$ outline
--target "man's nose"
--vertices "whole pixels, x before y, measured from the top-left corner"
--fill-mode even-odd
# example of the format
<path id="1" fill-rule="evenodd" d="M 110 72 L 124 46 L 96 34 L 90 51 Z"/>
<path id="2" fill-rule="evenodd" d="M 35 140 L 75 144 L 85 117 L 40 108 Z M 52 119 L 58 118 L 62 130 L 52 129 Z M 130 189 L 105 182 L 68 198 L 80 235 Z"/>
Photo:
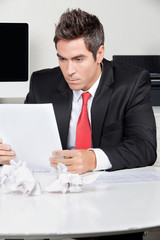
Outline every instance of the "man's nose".
<path id="1" fill-rule="evenodd" d="M 74 63 L 70 62 L 68 62 L 67 69 L 67 74 L 69 75 L 73 75 L 75 72 L 75 68 Z"/>

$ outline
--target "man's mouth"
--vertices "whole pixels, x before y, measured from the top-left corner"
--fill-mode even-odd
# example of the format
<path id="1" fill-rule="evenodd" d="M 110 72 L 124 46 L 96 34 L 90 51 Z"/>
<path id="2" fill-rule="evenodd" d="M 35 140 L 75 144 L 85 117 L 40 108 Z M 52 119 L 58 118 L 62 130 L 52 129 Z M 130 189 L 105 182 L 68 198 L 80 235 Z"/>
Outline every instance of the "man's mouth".
<path id="1" fill-rule="evenodd" d="M 79 81 L 79 79 L 68 79 L 67 82 L 69 83 L 73 83 Z"/>

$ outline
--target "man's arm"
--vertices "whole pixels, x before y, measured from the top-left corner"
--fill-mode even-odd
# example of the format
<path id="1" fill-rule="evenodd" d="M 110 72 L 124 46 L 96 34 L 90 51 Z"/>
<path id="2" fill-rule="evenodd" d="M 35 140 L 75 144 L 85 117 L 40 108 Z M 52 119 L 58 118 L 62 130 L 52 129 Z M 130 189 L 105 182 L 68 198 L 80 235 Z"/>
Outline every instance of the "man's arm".
<path id="1" fill-rule="evenodd" d="M 109 170 L 118 170 L 122 169 L 131 168 L 142 167 L 151 165 L 155 162 L 156 158 L 156 130 L 155 121 L 152 108 L 150 102 L 150 98 L 149 94 L 150 88 L 150 80 L 148 75 L 144 70 L 139 76 L 130 94 L 129 101 L 128 99 L 126 104 L 124 114 L 123 113 L 120 125 L 118 121 L 111 126 L 105 127 L 105 131 L 102 130 L 101 142 L 99 148 L 107 155 L 112 166 Z M 95 166 L 96 160 L 95 155 L 85 154 L 84 153 L 91 152 L 84 149 L 83 156 L 81 156 L 81 161 L 75 162 L 70 160 L 75 160 L 75 154 L 80 157 L 81 153 L 80 154 L 79 150 L 74 151 L 72 150 L 67 152 L 68 153 L 68 157 L 65 156 L 65 151 L 59 151 L 55 154 L 58 156 L 63 156 L 66 158 L 63 160 L 58 158 L 54 155 L 51 159 L 51 165 L 57 168 L 57 163 L 63 161 L 63 163 L 68 165 L 69 169 L 79 173 L 83 173 L 80 171 L 78 172 L 77 168 L 82 168 L 84 173 L 89 170 L 93 170 L 93 166 Z M 117 131 L 121 132 L 117 138 Z M 87 168 L 83 166 L 91 166 Z M 107 113 L 112 115 L 112 112 Z M 114 139 L 113 141 L 110 139 Z"/>
<path id="2" fill-rule="evenodd" d="M 150 103 L 150 79 L 148 74 L 146 71 L 142 71 L 134 85 L 132 92 L 131 92 L 129 100 L 126 106 L 123 122 L 123 137 L 119 144 L 111 146 L 105 146 L 104 142 L 102 141 L 101 147 L 108 157 L 112 165 L 111 170 L 117 170 L 127 168 L 143 167 L 148 166 L 154 164 L 156 157 L 156 127 L 152 107 Z M 109 132 L 112 128 L 108 128 Z"/>

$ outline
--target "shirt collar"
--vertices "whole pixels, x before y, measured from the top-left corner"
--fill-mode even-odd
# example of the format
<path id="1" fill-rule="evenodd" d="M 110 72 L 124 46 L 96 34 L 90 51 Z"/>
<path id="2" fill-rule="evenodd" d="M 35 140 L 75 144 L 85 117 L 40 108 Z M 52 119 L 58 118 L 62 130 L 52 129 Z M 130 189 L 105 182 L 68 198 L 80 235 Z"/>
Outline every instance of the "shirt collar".
<path id="1" fill-rule="evenodd" d="M 89 92 L 93 98 L 94 96 L 99 84 L 101 76 L 101 73 L 99 77 L 97 80 L 92 86 L 89 90 L 85 91 L 80 90 L 76 91 L 73 90 L 73 97 L 74 101 L 78 101 L 77 102 L 80 100 L 81 96 L 81 94 L 85 92 Z"/>

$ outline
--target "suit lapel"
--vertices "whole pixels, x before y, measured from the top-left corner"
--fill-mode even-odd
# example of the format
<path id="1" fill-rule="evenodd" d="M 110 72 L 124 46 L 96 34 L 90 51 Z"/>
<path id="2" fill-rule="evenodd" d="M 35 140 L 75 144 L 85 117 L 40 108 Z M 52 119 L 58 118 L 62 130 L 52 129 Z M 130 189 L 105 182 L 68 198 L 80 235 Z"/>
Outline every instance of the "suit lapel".
<path id="1" fill-rule="evenodd" d="M 61 140 L 62 146 L 63 149 L 67 149 L 66 148 L 68 133 L 70 119 L 72 106 L 72 92 L 68 86 L 65 82 L 65 80 L 63 80 L 60 85 L 59 88 L 60 92 L 58 94 L 54 95 L 53 102 L 54 109 L 58 127 Z"/>
<path id="2" fill-rule="evenodd" d="M 113 90 L 112 85 L 113 87 L 113 70 L 110 62 L 104 59 L 103 66 L 102 74 L 99 85 L 94 98 L 93 101 L 91 110 L 92 126 L 92 141 L 93 147 L 99 147 L 100 144 L 101 134 L 103 124 L 110 98 Z"/>

